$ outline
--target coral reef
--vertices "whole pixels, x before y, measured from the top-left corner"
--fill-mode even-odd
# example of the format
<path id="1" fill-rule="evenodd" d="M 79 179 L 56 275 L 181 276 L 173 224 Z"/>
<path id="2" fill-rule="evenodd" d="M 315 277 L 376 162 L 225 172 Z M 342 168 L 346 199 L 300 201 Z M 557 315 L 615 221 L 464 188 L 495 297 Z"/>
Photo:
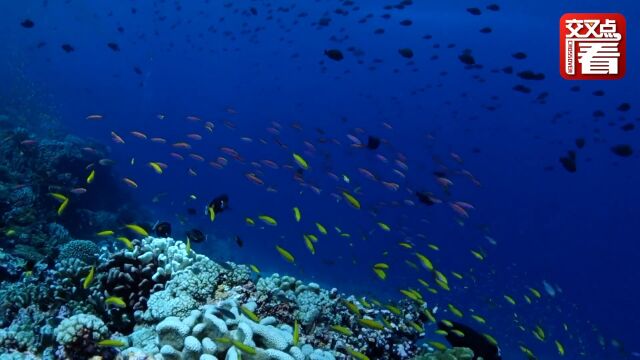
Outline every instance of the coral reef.
<path id="1" fill-rule="evenodd" d="M 5 236 L 0 240 L 0 244 L 6 251 L 32 261 L 38 262 L 73 238 L 90 239 L 97 227 L 112 227 L 124 220 L 132 220 L 140 210 L 128 200 L 122 187 L 111 173 L 109 161 L 99 161 L 108 158 L 105 146 L 53 131 L 45 137 L 21 127 L 0 128 L 0 136 L 3 140 L 0 145 L 0 230 Z M 58 215 L 59 203 L 51 193 L 59 193 L 69 198 L 69 205 Z M 85 180 L 90 170 L 95 170 L 97 175 L 89 190 Z M 13 119 L 6 118 L 3 124 L 9 125 Z"/>
<path id="2" fill-rule="evenodd" d="M 302 360 L 347 359 L 349 351 L 358 351 L 372 359 L 410 359 L 418 353 L 416 342 L 422 335 L 423 309 L 426 305 L 407 301 L 392 306 L 340 294 L 337 289 L 323 289 L 319 285 L 276 274 L 259 278 L 246 266 L 229 263 L 220 264 L 187 248 L 184 242 L 168 238 L 147 237 L 133 240 L 131 249 L 117 249 L 113 246 L 100 247 L 88 240 L 72 240 L 63 245 L 53 267 L 39 262 L 29 276 L 22 275 L 14 282 L 0 283 L 0 295 L 3 299 L 0 327 L 0 350 L 17 354 L 48 354 L 48 358 L 81 359 L 97 356 L 107 359 L 123 356 L 138 358 L 153 357 L 157 359 L 249 359 Z M 100 346 L 97 342 L 107 339 L 122 339 L 115 342 L 124 347 Z M 96 269 L 93 281 L 82 286 L 93 265 Z M 122 301 L 118 306 L 109 305 L 108 298 Z M 460 356 L 456 351 L 441 356 Z M 384 325 L 367 327 L 367 322 Z M 336 326 L 349 330 L 336 332 Z M 294 341 L 294 326 L 299 333 Z M 12 256 L 0 252 L 8 260 Z"/>
<path id="3" fill-rule="evenodd" d="M 443 351 L 439 351 L 422 354 L 414 358 L 414 360 L 474 360 L 474 354 L 472 350 L 467 348 L 454 348 L 452 349 L 447 349 Z"/>

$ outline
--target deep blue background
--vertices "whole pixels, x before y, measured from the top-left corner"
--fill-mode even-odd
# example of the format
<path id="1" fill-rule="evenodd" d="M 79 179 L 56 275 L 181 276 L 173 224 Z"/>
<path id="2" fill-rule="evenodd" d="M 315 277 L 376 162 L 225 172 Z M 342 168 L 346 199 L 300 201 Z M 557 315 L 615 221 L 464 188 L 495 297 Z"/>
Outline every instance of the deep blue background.
<path id="1" fill-rule="evenodd" d="M 464 9 L 489 3 L 466 1 L 419 2 L 403 11 L 393 10 L 391 20 L 382 19 L 384 2 L 360 2 L 361 10 L 345 16 L 332 14 L 339 2 L 272 2 L 273 19 L 267 20 L 267 2 L 241 1 L 226 9 L 222 2 L 183 1 L 179 12 L 175 2 L 81 2 L 3 1 L 0 5 L 1 79 L 8 92 L 15 86 L 50 95 L 64 125 L 73 133 L 94 138 L 111 146 L 119 175 L 133 177 L 141 186 L 131 196 L 147 204 L 158 219 L 170 219 L 180 231 L 198 225 L 210 235 L 208 242 L 193 247 L 212 256 L 254 263 L 265 271 L 277 271 L 383 299 L 398 294 L 397 288 L 416 285 L 414 270 L 406 266 L 396 244 L 404 236 L 397 231 L 405 225 L 410 236 L 421 232 L 444 249 L 433 259 L 445 269 L 468 273 L 471 266 L 478 279 L 450 295 L 440 295 L 429 301 L 442 306 L 451 301 L 465 309 L 474 308 L 489 319 L 491 333 L 500 340 L 507 354 L 517 353 L 520 340 L 545 359 L 556 357 L 552 339 L 560 338 L 573 358 L 583 345 L 588 358 L 614 358 L 611 339 L 620 339 L 629 353 L 639 341 L 636 304 L 640 301 L 638 227 L 638 156 L 616 158 L 608 149 L 616 142 L 639 146 L 636 132 L 621 132 L 620 124 L 638 119 L 637 93 L 640 74 L 640 6 L 630 1 L 500 2 L 501 11 L 472 16 Z M 625 79 L 612 82 L 567 82 L 558 75 L 558 20 L 564 12 L 622 12 L 627 18 L 628 67 Z M 339 185 L 352 190 L 361 184 L 363 208 L 371 208 L 376 202 L 412 198 L 405 188 L 439 191 L 432 178 L 434 153 L 452 165 L 451 150 L 463 156 L 464 166 L 482 182 L 480 189 L 458 177 L 453 197 L 476 205 L 464 229 L 453 222 L 453 213 L 444 205 L 433 207 L 383 207 L 375 221 L 365 210 L 357 212 L 329 196 Z M 410 171 L 401 191 L 393 193 L 357 174 L 357 167 L 368 168 L 385 180 L 396 176 L 370 152 L 348 148 L 346 134 L 358 126 L 390 141 L 379 151 L 392 160 L 396 150 L 406 154 Z M 193 131 L 207 136 L 192 149 L 211 161 L 220 155 L 219 146 L 233 146 L 247 160 L 244 165 L 231 161 L 223 171 L 189 160 L 180 163 L 168 157 L 171 148 L 135 139 L 126 133 L 136 130 L 177 142 Z M 291 170 L 262 169 L 264 180 L 280 190 L 272 194 L 244 179 L 251 161 L 265 159 L 291 165 L 291 152 L 302 153 L 312 166 L 306 179 L 324 190 L 319 196 L 291 180 Z M 188 219 L 183 228 L 176 221 L 191 205 L 201 213 L 207 200 L 223 191 L 230 195 L 233 210 L 209 225 L 202 217 Z M 304 247 L 300 234 L 313 231 L 314 221 L 355 234 L 351 241 L 335 236 L 321 241 L 313 258 Z M 533 307 L 522 304 L 527 285 L 541 289 L 544 279 L 564 290 L 556 299 L 545 298 Z M 578 153 L 578 172 L 572 175 L 561 168 L 557 158 L 573 148 L 575 138 L 584 137 L 588 145 Z M 546 73 L 545 81 L 531 83 L 494 71 L 508 65 Z M 386 284 L 376 279 L 369 268 L 388 250 L 392 271 Z M 280 224 L 274 228 L 247 228 L 243 218 L 264 213 L 276 217 Z M 281 139 L 290 149 L 280 149 L 265 131 L 273 120 L 283 124 Z M 468 47 L 483 69 L 466 70 L 456 57 Z M 273 248 L 278 243 L 297 255 L 297 267 L 284 263 Z M 533 338 L 529 330 L 540 323 L 552 338 L 543 344 Z M 171 166 L 159 177 L 143 163 L 162 160 Z M 345 61 L 333 62 L 322 55 L 326 48 L 343 49 Z M 487 248 L 488 259 L 480 264 L 469 255 L 468 248 Z M 490 246 L 477 225 L 488 224 L 499 246 Z M 316 127 L 344 145 L 318 144 Z M 329 168 L 338 175 L 349 174 L 352 184 L 336 183 L 325 175 Z M 397 54 L 401 47 L 411 47 L 415 53 L 412 66 Z M 510 309 L 501 297 L 504 292 L 519 296 L 519 307 Z M 333 21 L 321 30 L 311 25 L 327 11 Z M 290 207 L 301 207 L 305 224 L 294 223 Z M 363 66 L 347 49 L 350 45 L 364 50 Z M 521 82 L 535 90 L 527 96 L 510 89 Z M 515 311 L 528 329 L 524 334 L 512 326 Z M 383 234 L 374 223 L 381 220 L 395 228 L 392 234 Z M 128 142 L 120 147 L 109 141 L 112 129 Z M 534 103 L 535 96 L 545 90 L 550 94 L 546 105 Z M 217 128 L 208 136 L 202 128 L 203 121 L 213 121 Z M 88 122 L 84 117 L 95 113 L 105 115 L 101 122 Z M 627 114 L 615 111 L 622 101 L 633 105 Z M 305 153 L 305 139 L 317 145 L 317 153 Z M 19 27 L 25 17 L 37 23 L 32 30 Z M 510 55 L 524 50 L 529 58 L 517 62 Z M 239 250 L 231 238 L 238 234 L 246 241 Z M 117 41 L 122 51 L 113 53 L 105 44 Z M 594 122 L 593 110 L 604 110 L 606 117 Z M 257 17 L 242 14 L 252 5 L 259 11 Z M 64 53 L 59 46 L 72 43 L 76 52 Z M 158 204 L 149 202 L 154 195 L 168 192 Z M 198 124 L 184 120 L 188 114 L 203 118 Z M 305 130 L 297 132 L 288 125 L 297 120 Z M 224 118 L 236 123 L 235 131 L 223 125 Z M 366 24 L 357 23 L 367 13 L 375 14 Z M 289 13 L 274 9 L 298 3 Z M 478 29 L 491 25 L 493 34 L 481 34 Z M 413 19 L 413 26 L 402 27 L 399 20 Z M 603 98 L 590 95 L 599 88 L 607 93 Z M 200 174 L 194 178 L 185 173 L 190 166 Z M 570 325 L 569 334 L 559 329 L 563 321 Z M 349 37 L 341 42 L 329 41 L 330 36 Z M 385 27 L 385 35 L 372 34 L 377 27 Z M 241 136 L 253 137 L 254 143 L 242 143 Z M 495 112 L 486 111 L 487 104 L 499 106 Z M 568 91 L 572 85 L 580 85 L 581 92 Z M 258 144 L 259 136 L 269 140 L 267 145 Z M 192 202 L 187 199 L 192 192 L 200 198 Z M 424 241 L 413 238 L 425 253 Z M 134 74 L 134 65 L 143 70 L 143 75 Z M 130 157 L 135 157 L 137 166 L 128 166 Z M 393 130 L 384 129 L 382 121 L 393 125 Z M 555 114 L 568 112 L 554 123 Z M 231 106 L 238 114 L 224 111 Z M 366 240 L 361 236 L 375 230 Z"/>

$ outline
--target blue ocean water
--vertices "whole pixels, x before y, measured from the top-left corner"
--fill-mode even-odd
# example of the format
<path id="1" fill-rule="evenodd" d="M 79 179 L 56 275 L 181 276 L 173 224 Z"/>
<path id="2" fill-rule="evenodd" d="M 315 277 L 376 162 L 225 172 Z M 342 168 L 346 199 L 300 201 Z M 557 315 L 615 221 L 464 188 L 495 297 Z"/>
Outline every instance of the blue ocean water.
<path id="1" fill-rule="evenodd" d="M 21 91 L 56 109 L 57 120 L 71 133 L 109 146 L 117 177 L 134 179 L 139 187 L 125 190 L 154 219 L 173 223 L 176 235 L 196 227 L 207 234 L 207 240 L 193 248 L 216 259 L 255 264 L 263 271 L 285 273 L 345 291 L 382 299 L 400 299 L 399 289 L 418 286 L 417 277 L 432 282 L 429 272 L 406 265 L 405 260 L 418 261 L 412 252 L 426 252 L 455 285 L 426 299 L 444 311 L 449 303 L 484 316 L 488 325 L 477 325 L 498 338 L 505 359 L 524 358 L 518 345 L 526 345 L 541 359 L 560 359 L 554 341 L 561 341 L 569 358 L 605 359 L 628 358 L 638 350 L 640 318 L 634 308 L 640 300 L 637 235 L 639 156 L 619 157 L 610 148 L 620 143 L 638 147 L 637 132 L 621 130 L 622 125 L 638 123 L 637 80 L 640 75 L 640 8 L 635 1 L 527 2 L 498 2 L 499 12 L 486 9 L 490 2 L 467 1 L 421 2 L 386 9 L 392 2 L 313 1 L 131 1 L 94 3 L 44 0 L 0 3 L 0 71 L 4 98 Z M 558 73 L 558 20 L 565 12 L 620 12 L 627 18 L 627 76 L 619 81 L 565 81 Z M 210 223 L 204 212 L 210 199 L 228 193 L 231 207 Z M 524 80 L 501 70 L 506 67 L 545 73 L 543 81 Z M 352 145 L 349 134 L 365 142 L 369 134 L 384 140 L 377 151 Z M 571 150 L 577 152 L 577 172 L 567 172 L 558 159 Z M 294 152 L 310 163 L 301 181 L 295 181 Z M 430 207 L 419 202 L 414 191 L 428 191 L 444 202 Z M 456 214 L 449 205 L 457 200 L 473 205 L 468 218 Z M 390 265 L 387 280 L 379 280 L 370 268 L 381 261 Z M 301 235 L 317 233 L 316 254 L 310 254 Z M 275 249 L 276 244 L 295 254 L 295 265 L 284 262 Z M 348 206 L 341 191 L 352 193 L 362 204 L 360 211 Z M 479 66 L 466 66 L 458 58 L 468 48 Z M 327 49 L 340 49 L 345 59 L 336 62 L 324 54 Z M 442 170 L 454 184 L 442 187 L 433 175 Z M 537 324 L 545 330 L 548 339 L 539 342 L 531 333 Z M 165 162 L 168 168 L 159 176 L 146 163 Z M 542 297 L 527 305 L 530 286 L 542 292 Z M 229 162 L 219 170 L 208 164 L 222 155 Z M 258 215 L 275 217 L 278 226 L 263 225 Z M 247 180 L 246 173 L 255 173 L 265 184 L 259 185 Z M 531 89 L 529 95 L 512 90 L 519 83 Z M 555 287 L 555 297 L 544 291 L 543 280 Z M 300 208 L 303 221 L 296 223 L 291 208 Z M 188 151 L 170 146 L 183 140 L 190 144 Z M 414 51 L 411 60 L 398 54 L 405 47 Z M 242 160 L 233 159 L 222 147 L 235 149 Z M 111 131 L 124 138 L 124 145 L 113 142 Z M 316 221 L 328 229 L 326 237 L 317 231 Z M 373 172 L 375 181 L 363 176 L 359 168 Z M 415 244 L 411 251 L 397 245 L 403 241 Z M 482 8 L 482 15 L 472 15 L 467 8 Z M 484 260 L 475 259 L 470 250 L 484 253 Z M 515 52 L 526 52 L 526 60 L 514 59 Z M 629 112 L 618 111 L 621 103 L 631 104 Z M 279 166 L 274 170 L 260 160 L 271 160 Z M 585 139 L 585 148 L 576 149 L 577 138 Z M 504 294 L 516 298 L 516 306 L 505 301 Z M 461 281 L 449 275 L 452 270 L 464 275 Z M 146 134 L 146 140 L 131 135 L 132 130 Z M 34 27 L 20 26 L 25 19 L 32 19 Z M 168 144 L 152 142 L 151 137 L 165 138 Z M 90 114 L 101 114 L 101 120 L 86 120 Z M 246 225 L 247 216 L 257 221 L 255 226 Z M 186 159 L 178 160 L 169 153 L 181 153 Z M 206 121 L 214 124 L 213 132 L 205 129 Z M 377 223 L 387 224 L 392 231 L 384 231 Z M 429 250 L 427 244 L 437 244 L 439 251 Z M 50 124 L 33 124 L 45 130 Z M 202 141 L 186 135 L 200 134 Z"/>

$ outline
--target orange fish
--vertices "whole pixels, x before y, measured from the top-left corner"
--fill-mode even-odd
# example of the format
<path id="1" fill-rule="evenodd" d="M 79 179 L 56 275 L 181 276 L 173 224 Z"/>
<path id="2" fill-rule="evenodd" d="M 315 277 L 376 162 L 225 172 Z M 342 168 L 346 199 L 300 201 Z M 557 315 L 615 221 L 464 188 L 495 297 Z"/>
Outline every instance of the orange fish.
<path id="1" fill-rule="evenodd" d="M 186 149 L 190 149 L 191 147 L 191 145 L 185 142 L 177 142 L 179 143 L 174 143 L 172 146 L 176 148 Z"/>
<path id="2" fill-rule="evenodd" d="M 209 165 L 216 169 L 223 169 L 224 166 L 221 164 L 217 162 L 212 161 L 208 163 L 210 164 Z"/>
<path id="3" fill-rule="evenodd" d="M 279 168 L 278 164 L 271 160 L 266 159 L 264 160 L 260 160 L 260 162 L 264 165 L 273 169 L 277 169 Z"/>
<path id="4" fill-rule="evenodd" d="M 197 172 L 194 170 L 190 168 L 188 170 L 188 174 L 191 176 L 197 176 Z"/>
<path id="5" fill-rule="evenodd" d="M 186 115 L 186 119 L 190 121 L 200 121 L 201 119 L 199 117 L 191 115 L 187 116 Z"/>
<path id="6" fill-rule="evenodd" d="M 200 161 L 205 161 L 204 157 L 203 157 L 200 155 L 194 153 L 190 153 L 189 156 L 190 157 L 195 160 Z"/>
<path id="7" fill-rule="evenodd" d="M 147 139 L 147 135 L 141 132 L 137 131 L 133 131 L 129 133 L 137 138 L 145 140 Z"/>
<path id="8" fill-rule="evenodd" d="M 103 116 L 99 114 L 91 114 L 86 117 L 86 120 L 102 120 L 103 118 Z"/>
<path id="9" fill-rule="evenodd" d="M 461 206 L 455 203 L 449 203 L 450 207 L 459 215 L 465 218 L 468 218 L 469 216 L 466 210 Z"/>
<path id="10" fill-rule="evenodd" d="M 166 142 L 167 141 L 163 138 L 157 137 L 153 137 L 155 138 L 151 138 L 150 140 L 155 143 L 161 144 L 165 144 Z"/>
<path id="11" fill-rule="evenodd" d="M 197 141 L 202 140 L 202 136 L 198 134 L 194 133 L 193 133 L 185 135 L 190 139 L 195 140 Z"/>
<path id="12" fill-rule="evenodd" d="M 247 173 L 246 172 L 245 177 L 255 184 L 259 185 L 263 185 L 265 183 L 254 173 Z"/>
<path id="13" fill-rule="evenodd" d="M 390 182 L 382 181 L 382 184 L 388 189 L 393 191 L 397 191 L 399 189 L 400 185 L 396 183 L 392 182 Z"/>
<path id="14" fill-rule="evenodd" d="M 232 157 L 237 158 L 239 157 L 239 153 L 234 149 L 229 147 L 221 147 L 220 150 L 226 154 Z"/>
<path id="15" fill-rule="evenodd" d="M 184 157 L 181 155 L 177 153 L 173 152 L 169 154 L 171 155 L 169 156 L 171 156 L 176 159 L 179 160 L 184 160 Z"/>
<path id="16" fill-rule="evenodd" d="M 370 180 L 376 181 L 376 179 L 375 175 L 368 170 L 364 168 L 358 168 L 358 171 L 366 178 Z"/>
<path id="17" fill-rule="evenodd" d="M 118 143 L 123 144 L 125 143 L 123 139 L 117 134 L 113 131 L 111 131 L 111 135 L 114 142 Z"/>
<path id="18" fill-rule="evenodd" d="M 210 132 L 213 132 L 214 126 L 215 125 L 211 122 L 206 122 L 204 127 Z"/>
<path id="19" fill-rule="evenodd" d="M 122 179 L 124 183 L 133 188 L 137 188 L 138 186 L 138 184 L 134 181 L 126 177 Z"/>

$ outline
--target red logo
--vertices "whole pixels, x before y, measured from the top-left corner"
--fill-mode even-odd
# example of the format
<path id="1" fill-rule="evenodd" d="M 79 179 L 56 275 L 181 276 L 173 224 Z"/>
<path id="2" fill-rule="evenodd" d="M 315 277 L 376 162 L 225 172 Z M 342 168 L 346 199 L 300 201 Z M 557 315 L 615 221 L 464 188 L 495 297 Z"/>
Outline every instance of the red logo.
<path id="1" fill-rule="evenodd" d="M 615 13 L 567 13 L 560 18 L 560 72 L 563 78 L 569 80 L 613 80 L 622 78 L 626 70 L 626 22 L 623 15 Z"/>

